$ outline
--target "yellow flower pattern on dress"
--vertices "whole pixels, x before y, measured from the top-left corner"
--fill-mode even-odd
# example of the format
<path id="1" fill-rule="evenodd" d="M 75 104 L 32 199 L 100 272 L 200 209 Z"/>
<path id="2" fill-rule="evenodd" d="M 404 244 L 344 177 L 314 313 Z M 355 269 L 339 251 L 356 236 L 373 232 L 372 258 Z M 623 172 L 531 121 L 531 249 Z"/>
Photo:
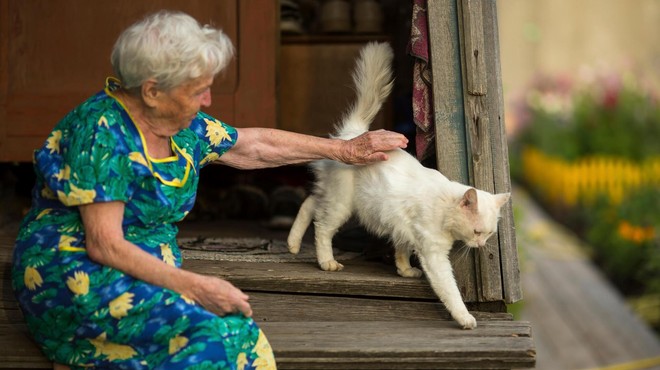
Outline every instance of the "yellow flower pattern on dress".
<path id="1" fill-rule="evenodd" d="M 76 295 L 86 295 L 89 291 L 89 278 L 88 274 L 82 271 L 76 271 L 73 277 L 69 277 L 66 283 L 70 290 Z"/>
<path id="2" fill-rule="evenodd" d="M 134 162 L 141 164 L 148 167 L 148 164 L 143 154 L 139 152 L 132 152 L 130 153 L 129 154 L 129 159 Z"/>
<path id="3" fill-rule="evenodd" d="M 194 305 L 196 304 L 195 301 L 183 295 L 181 295 L 181 298 L 188 304 Z"/>
<path id="4" fill-rule="evenodd" d="M 212 152 L 203 159 L 202 160 L 200 163 L 200 165 L 204 165 L 208 163 L 212 162 L 216 160 L 220 157 L 218 154 L 219 153 Z"/>
<path id="5" fill-rule="evenodd" d="M 36 288 L 42 286 L 43 280 L 40 274 L 36 268 L 30 266 L 25 269 L 24 278 L 24 282 L 27 288 L 31 290 L 35 290 Z"/>
<path id="6" fill-rule="evenodd" d="M 176 353 L 180 350 L 187 345 L 188 341 L 189 341 L 187 337 L 177 335 L 169 340 L 169 348 L 168 353 L 171 355 Z"/>
<path id="7" fill-rule="evenodd" d="M 109 128 L 108 123 L 107 117 L 103 116 L 98 120 L 97 124 L 100 126 L 103 126 L 107 128 Z"/>
<path id="8" fill-rule="evenodd" d="M 66 235 L 61 235 L 59 241 L 58 248 L 60 249 L 75 248 L 72 244 L 73 243 L 77 241 L 78 240 L 74 237 Z"/>
<path id="9" fill-rule="evenodd" d="M 232 141 L 231 137 L 223 125 L 217 120 L 212 120 L 205 118 L 204 119 L 207 125 L 206 128 L 206 137 L 208 137 L 210 142 L 212 146 L 217 146 L 225 140 Z"/>
<path id="10" fill-rule="evenodd" d="M 236 364 L 237 368 L 237 370 L 244 370 L 246 365 L 248 364 L 247 356 L 246 353 L 242 352 L 237 356 Z"/>
<path id="11" fill-rule="evenodd" d="M 107 336 L 105 332 L 94 339 L 90 339 L 89 342 L 94 346 L 96 350 L 94 356 L 96 357 L 103 356 L 107 356 L 107 360 L 111 361 L 118 360 L 124 360 L 129 359 L 136 355 L 137 353 L 131 346 L 125 345 L 109 342 L 107 340 Z"/>
<path id="12" fill-rule="evenodd" d="M 52 200 L 57 199 L 56 195 L 55 194 L 50 188 L 46 186 L 47 187 L 42 188 L 41 193 L 41 195 L 43 198 Z"/>
<path id="13" fill-rule="evenodd" d="M 253 362 L 254 367 L 258 370 L 276 370 L 276 364 L 272 348 L 266 337 L 260 329 L 259 336 L 257 342 L 252 351 L 256 353 L 259 357 Z"/>
<path id="14" fill-rule="evenodd" d="M 47 141 L 46 148 L 49 149 L 51 154 L 60 152 L 60 141 L 62 137 L 62 132 L 59 130 L 57 130 L 52 132 L 52 134 L 48 137 Z"/>
<path id="15" fill-rule="evenodd" d="M 57 195 L 61 202 L 66 205 L 70 205 L 87 204 L 93 202 L 96 195 L 96 191 L 92 189 L 87 190 L 79 188 L 72 184 L 70 184 L 70 191 L 67 195 L 63 192 L 58 190 Z"/>
<path id="16" fill-rule="evenodd" d="M 126 292 L 116 298 L 109 303 L 109 311 L 111 316 L 117 319 L 120 319 L 128 315 L 128 311 L 133 307 L 133 301 L 134 293 Z"/>
<path id="17" fill-rule="evenodd" d="M 161 253 L 163 257 L 163 261 L 169 265 L 174 266 L 175 266 L 175 258 L 172 252 L 171 248 L 169 244 L 164 244 L 164 243 L 160 245 L 161 251 Z"/>
<path id="18" fill-rule="evenodd" d="M 70 167 L 69 165 L 65 165 L 63 169 L 62 169 L 56 174 L 53 176 L 59 181 L 64 181 L 62 180 L 68 181 L 70 178 Z"/>
<path id="19" fill-rule="evenodd" d="M 36 216 L 36 218 L 34 219 L 38 220 L 47 215 L 53 210 L 49 208 L 47 208 L 43 210 Z"/>

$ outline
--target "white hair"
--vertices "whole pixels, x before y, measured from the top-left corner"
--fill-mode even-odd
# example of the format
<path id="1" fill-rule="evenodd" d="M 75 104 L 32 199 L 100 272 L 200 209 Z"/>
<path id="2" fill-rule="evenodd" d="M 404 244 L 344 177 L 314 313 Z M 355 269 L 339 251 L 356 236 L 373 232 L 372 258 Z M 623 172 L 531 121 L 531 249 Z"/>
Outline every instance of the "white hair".
<path id="1" fill-rule="evenodd" d="M 149 79 L 154 78 L 160 89 L 167 90 L 202 76 L 214 76 L 227 66 L 234 54 L 234 48 L 228 36 L 220 30 L 208 25 L 201 26 L 195 19 L 185 13 L 169 11 L 159 11 L 130 26 L 119 37 L 114 46 L 111 57 L 111 61 L 114 71 L 125 89 L 132 89 L 140 86 Z"/>

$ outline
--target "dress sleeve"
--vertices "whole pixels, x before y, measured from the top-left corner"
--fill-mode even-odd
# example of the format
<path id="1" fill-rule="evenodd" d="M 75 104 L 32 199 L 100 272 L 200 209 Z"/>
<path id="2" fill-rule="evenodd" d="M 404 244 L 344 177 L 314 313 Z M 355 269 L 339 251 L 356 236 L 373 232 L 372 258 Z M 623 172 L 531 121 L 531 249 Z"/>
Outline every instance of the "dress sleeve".
<path id="1" fill-rule="evenodd" d="M 236 129 L 200 111 L 190 127 L 190 128 L 200 140 L 200 159 L 199 166 L 202 167 L 216 160 L 227 151 L 234 146 L 238 137 Z"/>
<path id="2" fill-rule="evenodd" d="M 65 206 L 74 206 L 98 202 L 119 201 L 129 201 L 133 191 L 131 185 L 134 175 L 133 164 L 125 145 L 125 136 L 119 122 L 120 116 L 111 111 L 95 110 L 83 105 L 67 115 L 51 133 L 43 147 L 35 152 L 35 165 L 38 173 L 43 179 L 45 185 L 51 192 L 52 196 L 58 198 Z"/>

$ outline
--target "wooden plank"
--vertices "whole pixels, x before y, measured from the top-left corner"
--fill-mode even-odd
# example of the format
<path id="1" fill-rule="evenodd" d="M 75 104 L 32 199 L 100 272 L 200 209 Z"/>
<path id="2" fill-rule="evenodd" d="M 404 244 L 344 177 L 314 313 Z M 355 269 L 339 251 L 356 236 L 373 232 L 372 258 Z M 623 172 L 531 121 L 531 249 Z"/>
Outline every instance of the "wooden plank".
<path id="1" fill-rule="evenodd" d="M 487 94 L 487 79 L 485 57 L 483 25 L 482 0 L 461 0 L 462 10 L 464 49 L 464 61 L 466 68 L 467 93 L 471 95 L 481 96 Z"/>
<path id="2" fill-rule="evenodd" d="M 438 299 L 425 279 L 404 278 L 397 275 L 393 266 L 389 266 L 379 263 L 369 263 L 359 260 L 344 261 L 345 269 L 340 272 L 329 272 L 323 271 L 314 263 L 287 263 L 265 262 L 259 263 L 198 260 L 185 260 L 183 267 L 192 271 L 220 277 L 228 280 L 247 291 L 302 293 L 360 296 L 408 298 L 425 299 L 434 302 Z"/>
<path id="3" fill-rule="evenodd" d="M 468 164 L 470 168 L 471 178 L 471 184 L 479 189 L 494 193 L 492 158 L 490 140 L 490 120 L 488 113 L 491 108 L 488 104 L 486 93 L 486 81 L 488 76 L 485 69 L 486 61 L 490 62 L 490 56 L 485 54 L 482 6 L 482 0 L 461 0 L 459 8 L 459 23 L 464 81 L 467 87 L 464 91 L 465 120 L 469 158 Z M 491 238 L 485 248 L 480 248 L 476 254 L 478 301 L 502 300 L 502 289 L 499 248 L 496 238 Z"/>
<path id="4" fill-rule="evenodd" d="M 316 295 L 294 294 L 281 294 L 245 291 L 249 296 L 255 320 L 261 322 L 291 321 L 292 315 L 299 321 L 317 321 L 321 318 L 325 321 L 370 321 L 376 319 L 380 321 L 408 321 L 412 320 L 423 321 L 452 320 L 445 308 L 440 302 L 431 302 L 407 300 L 362 298 Z M 513 320 L 509 313 L 479 311 L 470 310 L 478 321 L 488 321 L 495 320 L 500 321 Z"/>
<path id="5" fill-rule="evenodd" d="M 461 65 L 456 0 L 429 1 L 427 5 L 432 76 L 433 80 L 433 102 L 437 165 L 438 170 L 451 180 L 465 183 L 469 182 L 467 159 L 467 148 L 465 144 L 465 134 Z M 478 300 L 476 273 L 473 251 L 469 253 L 467 258 L 458 258 L 463 254 L 455 250 L 452 254 L 452 263 L 459 288 L 465 301 L 473 302 Z"/>
<path id="6" fill-rule="evenodd" d="M 52 369 L 52 363 L 48 361 L 31 339 L 28 334 L 26 324 L 14 324 L 0 323 L 0 368 L 15 369 Z"/>
<path id="7" fill-rule="evenodd" d="M 488 91 L 497 93 L 488 94 L 486 98 L 490 107 L 488 111 L 492 161 L 492 169 L 494 181 L 494 191 L 498 193 L 511 192 L 511 185 L 507 139 L 505 131 L 503 94 L 501 70 L 501 62 L 499 46 L 499 35 L 497 15 L 497 3 L 493 1 L 488 1 L 482 4 L 482 10 L 484 17 L 485 53 L 489 61 L 486 66 L 487 70 Z M 512 205 L 511 201 L 502 208 L 498 235 L 503 295 L 505 302 L 512 303 L 523 299 L 520 281 L 520 269 L 518 256 Z"/>
<path id="8" fill-rule="evenodd" d="M 359 369 L 452 368 L 501 368 L 530 367 L 534 365 L 535 351 L 528 325 L 508 321 L 484 323 L 478 330 L 470 331 L 457 330 L 447 321 L 430 322 L 426 321 L 388 322 L 367 322 L 273 322 L 260 324 L 273 347 L 280 368 L 300 368 L 304 362 L 307 369 L 333 369 L 346 368 Z"/>

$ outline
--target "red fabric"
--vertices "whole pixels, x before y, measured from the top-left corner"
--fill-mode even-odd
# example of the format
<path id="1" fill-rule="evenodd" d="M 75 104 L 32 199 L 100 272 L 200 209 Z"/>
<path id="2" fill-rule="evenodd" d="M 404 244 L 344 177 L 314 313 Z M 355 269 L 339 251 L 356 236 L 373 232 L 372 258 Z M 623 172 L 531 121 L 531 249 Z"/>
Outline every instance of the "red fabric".
<path id="1" fill-rule="evenodd" d="M 432 103 L 432 96 L 429 59 L 428 24 L 427 23 L 427 0 L 413 0 L 412 23 L 409 46 L 409 52 L 415 59 L 413 70 L 413 92 L 412 97 L 413 119 L 417 128 L 416 141 L 416 155 L 419 160 L 425 159 L 432 154 L 433 145 L 435 136 Z"/>

